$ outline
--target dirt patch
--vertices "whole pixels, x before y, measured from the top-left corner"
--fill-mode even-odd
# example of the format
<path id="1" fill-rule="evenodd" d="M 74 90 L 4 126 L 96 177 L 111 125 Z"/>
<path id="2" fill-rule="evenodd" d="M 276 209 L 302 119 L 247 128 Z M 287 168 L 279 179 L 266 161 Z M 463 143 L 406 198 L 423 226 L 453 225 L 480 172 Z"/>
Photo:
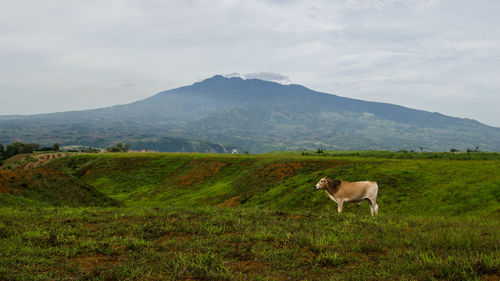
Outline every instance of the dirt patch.
<path id="1" fill-rule="evenodd" d="M 119 217 L 113 220 L 115 222 L 125 222 L 130 220 L 130 218 L 126 217 Z"/>
<path id="2" fill-rule="evenodd" d="M 494 274 L 495 275 L 490 275 L 486 274 L 488 275 L 483 275 L 481 276 L 481 280 L 486 281 L 496 281 L 500 280 L 500 275 Z"/>
<path id="3" fill-rule="evenodd" d="M 60 171 L 49 170 L 47 169 L 38 168 L 29 170 L 21 169 L 16 169 L 12 170 L 8 169 L 4 169 L 0 170 L 0 193 L 8 193 L 13 194 L 18 193 L 26 188 L 30 188 L 38 183 L 48 179 L 61 179 L 65 177 Z"/>
<path id="4" fill-rule="evenodd" d="M 239 199 L 243 196 L 241 195 L 237 195 L 223 202 L 218 204 L 217 206 L 220 207 L 234 207 L 239 206 L 241 202 L 240 201 Z"/>
<path id="5" fill-rule="evenodd" d="M 269 265 L 266 264 L 261 262 L 250 260 L 246 260 L 244 261 L 239 261 L 232 265 L 232 270 L 235 271 L 246 273 L 261 273 L 266 271 L 269 266 Z"/>
<path id="6" fill-rule="evenodd" d="M 191 239 L 192 234 L 185 234 L 183 235 L 178 233 L 172 232 L 170 233 L 165 235 L 159 238 L 159 241 L 163 242 L 167 242 L 171 240 L 175 240 L 177 242 L 185 242 Z"/>
<path id="7" fill-rule="evenodd" d="M 96 230 L 100 229 L 101 225 L 97 223 L 93 223 L 87 222 L 83 224 L 85 225 L 84 226 L 86 230 Z"/>
<path id="8" fill-rule="evenodd" d="M 227 164 L 221 162 L 201 160 L 192 160 L 188 165 L 192 167 L 191 169 L 175 178 L 175 183 L 180 186 L 190 188 L 198 184 L 207 180 L 217 174 L 221 168 Z"/>
<path id="9" fill-rule="evenodd" d="M 301 215 L 295 215 L 292 214 L 288 216 L 294 219 L 298 219 L 297 220 L 306 218 L 305 216 Z"/>
<path id="10" fill-rule="evenodd" d="M 30 170 L 38 167 L 52 160 L 60 158 L 68 155 L 68 153 L 64 153 L 42 154 L 38 154 L 32 153 L 34 154 L 19 154 L 9 158 L 5 162 L 3 166 L 7 167 L 8 166 L 14 167 L 18 169 Z"/>
<path id="11" fill-rule="evenodd" d="M 26 158 L 27 155 L 31 155 L 29 154 L 18 154 L 9 158 L 4 162 L 4 166 L 8 166 L 13 164 Z"/>
<path id="12" fill-rule="evenodd" d="M 22 176 L 17 173 L 17 172 L 10 170 L 0 170 L 0 193 L 8 193 L 12 190 L 11 186 L 17 183 L 19 179 Z"/>
<path id="13" fill-rule="evenodd" d="M 65 156 L 69 154 L 66 153 L 59 153 L 55 154 L 40 154 L 42 155 L 33 154 L 29 155 L 33 160 L 26 163 L 23 163 L 18 166 L 18 168 L 23 168 L 26 170 L 28 170 L 36 168 L 51 161 L 52 160 L 60 158 Z M 27 159 L 28 156 L 27 156 L 23 159 Z"/>
<path id="14" fill-rule="evenodd" d="M 288 162 L 282 162 L 272 163 L 267 166 L 262 170 L 257 173 L 252 175 L 255 178 L 264 178 L 271 182 L 277 182 L 282 181 L 286 178 L 292 175 L 299 169 L 303 166 L 303 163 L 294 161 Z"/>
<path id="15" fill-rule="evenodd" d="M 72 260 L 77 264 L 79 264 L 81 269 L 86 272 L 93 272 L 94 268 L 98 267 L 103 268 L 101 267 L 106 267 L 106 268 L 115 266 L 118 264 L 118 260 L 103 254 L 94 254 L 96 255 L 88 256 L 82 256 L 76 257 Z"/>
<path id="16" fill-rule="evenodd" d="M 90 169 L 89 169 L 85 171 L 82 177 L 86 176 L 90 174 L 92 170 Z"/>

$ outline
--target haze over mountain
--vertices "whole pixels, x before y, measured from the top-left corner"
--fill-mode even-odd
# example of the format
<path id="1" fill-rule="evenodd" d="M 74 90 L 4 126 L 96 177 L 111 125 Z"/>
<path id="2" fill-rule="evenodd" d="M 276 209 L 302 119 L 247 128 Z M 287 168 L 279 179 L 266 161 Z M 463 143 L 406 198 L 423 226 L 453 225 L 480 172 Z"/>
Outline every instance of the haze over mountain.
<path id="1" fill-rule="evenodd" d="M 417 150 L 420 146 L 427 150 L 447 151 L 452 148 L 464 150 L 478 147 L 482 150 L 500 151 L 500 128 L 491 127 L 470 119 L 457 118 L 385 103 L 362 101 L 314 91 L 299 85 L 286 85 L 257 79 L 227 78 L 217 75 L 201 82 L 163 92 L 137 102 L 98 109 L 23 116 L 0 116 L 0 142 L 7 143 L 15 141 L 36 142 L 47 145 L 58 142 L 62 145 L 87 145 L 97 147 L 104 147 L 119 141 L 130 143 L 133 149 L 152 149 L 162 151 L 205 151 L 224 152 L 236 147 L 253 153 L 272 150 L 305 149 L 381 149 L 398 150 L 402 149 Z"/>

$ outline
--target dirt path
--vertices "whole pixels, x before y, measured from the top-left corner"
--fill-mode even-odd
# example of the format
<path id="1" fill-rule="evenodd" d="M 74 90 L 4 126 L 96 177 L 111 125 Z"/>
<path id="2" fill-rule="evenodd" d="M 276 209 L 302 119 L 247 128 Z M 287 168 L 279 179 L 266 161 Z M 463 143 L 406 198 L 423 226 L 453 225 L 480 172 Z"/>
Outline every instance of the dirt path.
<path id="1" fill-rule="evenodd" d="M 54 159 L 57 159 L 65 156 L 69 154 L 67 153 L 53 153 L 49 154 L 43 154 L 39 155 L 33 154 L 29 155 L 32 159 L 31 161 L 19 165 L 18 168 L 23 168 L 26 170 L 32 169 L 40 166 Z"/>

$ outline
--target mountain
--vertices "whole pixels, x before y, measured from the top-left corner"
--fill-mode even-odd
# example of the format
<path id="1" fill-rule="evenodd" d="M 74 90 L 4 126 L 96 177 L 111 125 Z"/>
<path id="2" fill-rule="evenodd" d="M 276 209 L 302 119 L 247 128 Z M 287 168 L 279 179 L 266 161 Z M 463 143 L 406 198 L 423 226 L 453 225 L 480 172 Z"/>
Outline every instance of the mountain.
<path id="1" fill-rule="evenodd" d="M 470 119 L 455 118 L 441 114 L 412 109 L 396 105 L 352 99 L 315 91 L 299 85 L 287 85 L 255 79 L 227 78 L 217 75 L 201 82 L 159 93 L 153 96 L 133 103 L 91 110 L 20 116 L 0 116 L 0 142 L 7 143 L 17 140 L 47 144 L 58 142 L 62 145 L 78 144 L 103 147 L 117 141 L 128 142 L 133 149 L 151 149 L 163 151 L 201 151 L 224 152 L 236 147 L 253 153 L 274 150 L 301 149 L 387 149 L 394 150 L 423 148 L 427 150 L 472 149 L 478 146 L 481 150 L 500 151 L 500 128 L 491 127 Z"/>

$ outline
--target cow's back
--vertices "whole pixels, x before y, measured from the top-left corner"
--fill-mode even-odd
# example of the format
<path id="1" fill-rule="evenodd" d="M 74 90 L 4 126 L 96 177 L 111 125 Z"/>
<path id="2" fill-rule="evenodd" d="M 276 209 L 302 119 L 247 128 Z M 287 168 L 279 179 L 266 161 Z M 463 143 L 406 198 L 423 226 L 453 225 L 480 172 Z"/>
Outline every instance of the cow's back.
<path id="1" fill-rule="evenodd" d="M 371 181 L 367 181 L 349 182 L 342 181 L 342 182 L 339 188 L 339 197 L 343 197 L 348 200 L 357 201 L 362 200 L 365 198 L 376 199 L 378 191 L 378 187 L 376 182 Z"/>

